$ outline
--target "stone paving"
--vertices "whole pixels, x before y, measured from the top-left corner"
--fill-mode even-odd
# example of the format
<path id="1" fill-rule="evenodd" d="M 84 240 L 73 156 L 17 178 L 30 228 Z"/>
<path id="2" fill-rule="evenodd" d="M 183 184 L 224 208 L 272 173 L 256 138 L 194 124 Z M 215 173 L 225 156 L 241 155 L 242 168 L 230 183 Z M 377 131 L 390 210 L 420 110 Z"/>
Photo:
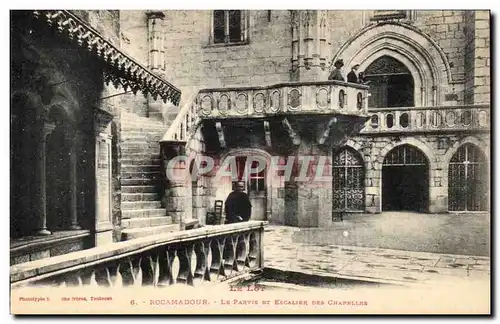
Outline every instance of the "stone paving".
<path id="1" fill-rule="evenodd" d="M 324 275 L 331 275 L 340 277 L 391 283 L 429 283 L 437 281 L 472 280 L 490 280 L 490 257 L 408 251 L 365 247 L 342 246 L 331 244 L 323 244 L 299 243 L 292 237 L 302 229 L 294 227 L 269 225 L 266 229 L 264 236 L 264 258 L 266 267 L 287 271 L 293 271 Z"/>

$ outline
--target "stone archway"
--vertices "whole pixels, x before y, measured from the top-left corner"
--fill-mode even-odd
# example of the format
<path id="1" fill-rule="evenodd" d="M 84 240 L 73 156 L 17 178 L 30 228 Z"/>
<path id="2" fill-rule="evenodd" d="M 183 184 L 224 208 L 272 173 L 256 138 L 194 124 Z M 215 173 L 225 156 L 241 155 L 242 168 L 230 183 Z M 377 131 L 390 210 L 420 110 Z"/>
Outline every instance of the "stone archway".
<path id="1" fill-rule="evenodd" d="M 434 212 L 439 211 L 440 206 L 436 199 L 440 188 L 432 187 L 432 176 L 433 170 L 437 170 L 439 166 L 436 160 L 434 152 L 429 148 L 427 144 L 415 138 L 407 137 L 409 138 L 403 138 L 398 141 L 392 141 L 385 146 L 371 163 L 371 167 L 369 173 L 373 185 L 367 187 L 367 199 L 371 199 L 373 201 L 367 203 L 367 211 L 372 212 L 382 212 L 382 194 L 383 190 L 382 183 L 382 170 L 385 158 L 391 150 L 398 146 L 408 144 L 420 150 L 426 158 L 428 162 L 428 167 L 429 171 L 426 180 L 429 186 L 428 212 Z"/>
<path id="2" fill-rule="evenodd" d="M 360 64 L 358 71 L 362 71 L 374 61 L 385 55 L 393 57 L 403 63 L 410 71 L 415 83 L 415 106 L 422 106 L 437 105 L 444 100 L 444 90 L 443 85 L 452 81 L 450 66 L 444 53 L 437 43 L 419 29 L 407 24 L 394 22 L 383 22 L 367 26 L 351 37 L 337 52 L 332 61 L 343 58 L 347 69 L 356 64 Z"/>
<path id="3" fill-rule="evenodd" d="M 473 136 L 468 136 L 455 142 L 446 152 L 441 161 L 440 167 L 443 171 L 443 187 L 447 192 L 447 211 L 462 211 L 458 209 L 468 209 L 466 208 L 450 208 L 451 204 L 457 206 L 450 201 L 453 200 L 451 187 L 460 187 L 460 184 L 450 182 L 454 176 L 466 176 L 463 180 L 467 180 L 469 172 L 465 170 L 475 165 L 481 167 L 481 173 L 485 173 L 481 179 L 483 189 L 481 194 L 487 197 L 489 197 L 489 191 L 491 187 L 490 176 L 490 168 L 489 164 L 490 160 L 489 149 L 489 144 Z M 457 156 L 459 150 L 464 148 L 466 146 L 472 146 L 478 151 L 478 155 L 482 156 L 482 161 L 474 161 L 468 156 L 467 152 L 460 157 Z M 477 209 L 486 210 L 490 210 L 489 202 L 489 198 L 483 198 L 483 200 Z M 455 166 L 455 173 L 450 168 L 451 164 Z M 456 168 L 457 165 L 463 164 L 460 170 Z M 481 162 L 482 166 L 478 165 L 474 162 Z"/>
<path id="4" fill-rule="evenodd" d="M 429 194 L 429 161 L 423 152 L 414 146 L 407 144 L 395 146 L 385 157 L 382 170 L 382 211 L 406 210 L 411 211 L 424 212 L 428 210 Z"/>

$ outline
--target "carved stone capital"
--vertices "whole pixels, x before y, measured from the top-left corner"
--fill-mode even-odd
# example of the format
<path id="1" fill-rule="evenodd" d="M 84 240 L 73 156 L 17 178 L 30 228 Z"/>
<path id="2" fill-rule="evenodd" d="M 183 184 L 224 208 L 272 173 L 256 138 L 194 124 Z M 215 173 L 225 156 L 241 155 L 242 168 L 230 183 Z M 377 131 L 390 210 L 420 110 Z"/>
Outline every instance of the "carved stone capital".
<path id="1" fill-rule="evenodd" d="M 114 116 L 110 113 L 104 110 L 98 108 L 94 108 L 93 112 L 94 120 L 94 131 L 96 135 L 105 132 L 106 129 L 109 124 L 112 120 Z"/>

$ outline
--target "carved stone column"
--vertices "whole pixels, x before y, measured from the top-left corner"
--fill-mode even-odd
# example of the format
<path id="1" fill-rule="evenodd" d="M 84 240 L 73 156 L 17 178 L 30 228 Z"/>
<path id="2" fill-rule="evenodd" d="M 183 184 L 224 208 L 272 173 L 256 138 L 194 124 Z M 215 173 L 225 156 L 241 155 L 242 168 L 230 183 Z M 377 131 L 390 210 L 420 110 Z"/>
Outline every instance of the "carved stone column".
<path id="1" fill-rule="evenodd" d="M 164 20 L 165 14 L 161 11 L 148 11 L 147 14 L 148 21 L 149 49 L 149 66 L 153 71 L 159 69 L 163 70 L 164 66 Z"/>
<path id="2" fill-rule="evenodd" d="M 80 147 L 80 135 L 78 131 L 73 131 L 69 134 L 68 134 L 71 141 L 69 168 L 70 192 L 70 230 L 77 230 L 81 229 L 78 223 L 78 187 L 77 158 Z"/>
<path id="3" fill-rule="evenodd" d="M 148 35 L 149 53 L 148 64 L 150 69 L 156 74 L 160 75 L 164 73 L 165 49 L 164 41 L 165 37 L 164 32 L 164 20 L 165 14 L 161 11 L 149 11 L 146 13 L 148 21 Z M 147 117 L 155 119 L 162 120 L 162 107 L 164 106 L 160 100 L 156 100 L 152 96 L 148 95 L 147 97 L 148 101 L 148 106 Z"/>
<path id="4" fill-rule="evenodd" d="M 112 242 L 113 239 L 112 234 L 112 187 L 111 140 L 112 136 L 109 133 L 110 123 L 114 116 L 101 109 L 94 109 L 95 155 L 95 176 L 96 182 L 95 191 L 96 195 L 95 222 L 95 245 L 97 246 Z"/>
<path id="5" fill-rule="evenodd" d="M 46 185 L 46 137 L 54 130 L 55 126 L 54 124 L 46 123 L 43 119 L 38 121 L 40 129 L 40 133 L 39 142 L 37 146 L 36 156 L 37 160 L 35 175 L 35 202 L 34 204 L 37 215 L 38 224 L 36 234 L 39 235 L 50 235 L 51 233 L 47 228 L 46 205 L 46 194 L 47 190 Z"/>
<path id="6" fill-rule="evenodd" d="M 320 76 L 323 75 L 327 68 L 326 64 L 327 58 L 327 18 L 325 10 L 291 10 L 292 41 L 291 76 L 291 81 L 317 81 Z"/>
<path id="7" fill-rule="evenodd" d="M 185 189 L 186 187 L 186 162 L 185 151 L 186 141 L 164 141 L 160 143 L 161 147 L 161 151 L 165 173 L 165 193 L 164 200 L 167 216 L 171 216 L 173 223 L 180 224 L 181 228 L 183 227 L 183 217 L 186 207 L 185 199 L 186 195 Z"/>

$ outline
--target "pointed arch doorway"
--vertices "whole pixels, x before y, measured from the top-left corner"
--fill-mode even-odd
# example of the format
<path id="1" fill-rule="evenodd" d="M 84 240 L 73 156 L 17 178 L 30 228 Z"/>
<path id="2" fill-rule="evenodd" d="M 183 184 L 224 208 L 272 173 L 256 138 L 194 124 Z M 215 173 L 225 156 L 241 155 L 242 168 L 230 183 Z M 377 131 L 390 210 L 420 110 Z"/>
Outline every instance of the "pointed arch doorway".
<path id="1" fill-rule="evenodd" d="M 412 75 L 408 68 L 400 61 L 388 55 L 384 55 L 373 62 L 368 66 L 364 72 L 366 81 L 369 81 L 370 90 L 369 105 L 370 108 L 401 107 L 410 107 L 414 106 L 414 80 Z"/>

